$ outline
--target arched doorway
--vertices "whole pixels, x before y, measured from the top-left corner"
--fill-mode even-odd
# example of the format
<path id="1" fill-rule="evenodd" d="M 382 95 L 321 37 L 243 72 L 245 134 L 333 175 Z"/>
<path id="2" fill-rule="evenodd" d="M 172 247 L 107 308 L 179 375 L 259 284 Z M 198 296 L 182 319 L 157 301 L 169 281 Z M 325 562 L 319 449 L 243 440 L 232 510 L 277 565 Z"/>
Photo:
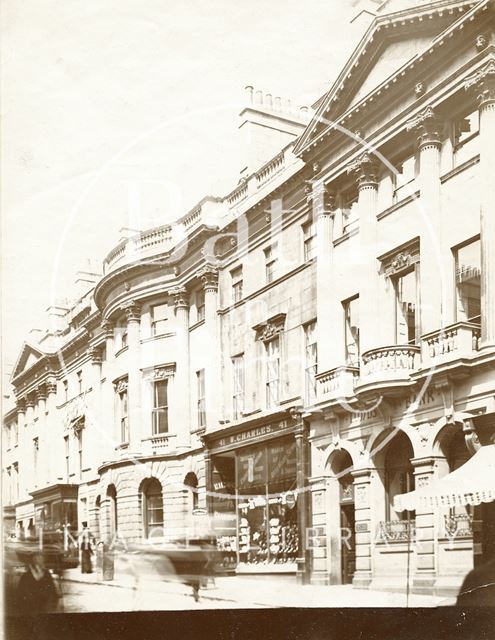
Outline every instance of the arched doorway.
<path id="1" fill-rule="evenodd" d="M 340 542 L 341 584 L 352 584 L 355 568 L 355 520 L 354 489 L 353 478 L 351 474 L 353 467 L 353 463 L 350 455 L 347 451 L 343 450 L 337 452 L 333 458 L 331 466 L 332 473 L 338 481 L 339 487 L 340 527 Z"/>

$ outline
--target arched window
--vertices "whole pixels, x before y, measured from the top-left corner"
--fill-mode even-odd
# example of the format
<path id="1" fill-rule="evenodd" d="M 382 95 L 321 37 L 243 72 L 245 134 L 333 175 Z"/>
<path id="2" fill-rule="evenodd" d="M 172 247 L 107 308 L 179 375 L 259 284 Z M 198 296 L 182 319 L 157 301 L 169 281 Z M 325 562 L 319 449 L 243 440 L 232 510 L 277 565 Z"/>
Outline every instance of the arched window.
<path id="1" fill-rule="evenodd" d="M 188 490 L 188 507 L 191 512 L 198 508 L 199 503 L 198 490 L 198 480 L 196 474 L 190 471 L 186 476 L 184 480 L 184 484 Z"/>
<path id="2" fill-rule="evenodd" d="M 143 533 L 146 538 L 152 536 L 154 532 L 162 531 L 163 527 L 163 501 L 162 486 L 158 479 L 151 478 L 144 481 L 142 485 L 142 504 L 143 526 Z"/>
<path id="3" fill-rule="evenodd" d="M 109 503 L 109 508 L 108 512 L 109 516 L 110 532 L 110 536 L 114 536 L 118 529 L 118 521 L 117 498 L 117 494 L 115 486 L 112 484 L 107 487 L 107 496 Z"/>
<path id="4" fill-rule="evenodd" d="M 409 438 L 400 430 L 392 439 L 386 448 L 385 459 L 385 488 L 388 511 L 387 517 L 390 519 L 404 520 L 408 518 L 408 511 L 404 511 L 396 513 L 393 509 L 394 496 L 409 492 L 414 490 L 414 474 L 411 459 L 414 454 Z M 409 517 L 414 517 L 414 513 L 410 512 Z"/>

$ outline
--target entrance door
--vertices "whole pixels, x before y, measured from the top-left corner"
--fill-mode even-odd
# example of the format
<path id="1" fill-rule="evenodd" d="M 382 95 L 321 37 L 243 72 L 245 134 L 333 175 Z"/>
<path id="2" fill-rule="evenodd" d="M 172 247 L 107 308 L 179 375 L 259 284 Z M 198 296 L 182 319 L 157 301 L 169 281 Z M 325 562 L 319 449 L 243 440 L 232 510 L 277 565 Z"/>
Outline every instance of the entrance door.
<path id="1" fill-rule="evenodd" d="M 354 504 L 341 505 L 341 550 L 342 584 L 351 584 L 355 570 L 355 523 Z"/>

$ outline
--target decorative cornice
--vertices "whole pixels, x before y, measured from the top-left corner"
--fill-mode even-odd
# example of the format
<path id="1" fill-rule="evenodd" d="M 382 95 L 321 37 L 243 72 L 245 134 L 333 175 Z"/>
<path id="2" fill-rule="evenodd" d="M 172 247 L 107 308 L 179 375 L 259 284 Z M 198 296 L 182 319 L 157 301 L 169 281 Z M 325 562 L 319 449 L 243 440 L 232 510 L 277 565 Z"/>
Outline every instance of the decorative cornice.
<path id="1" fill-rule="evenodd" d="M 129 300 L 129 301 L 125 303 L 121 306 L 121 310 L 125 312 L 128 322 L 139 322 L 140 318 L 140 306 L 137 302 L 133 300 Z"/>
<path id="2" fill-rule="evenodd" d="M 186 287 L 176 287 L 169 292 L 173 297 L 174 305 L 176 310 L 179 308 L 188 308 L 189 306 L 188 293 Z"/>
<path id="3" fill-rule="evenodd" d="M 281 333 L 284 329 L 286 314 L 284 313 L 280 313 L 264 322 L 254 326 L 253 328 L 256 332 L 256 340 L 265 341 L 272 339 Z"/>
<path id="4" fill-rule="evenodd" d="M 354 174 L 358 183 L 359 188 L 372 187 L 376 187 L 378 183 L 378 164 L 375 157 L 367 151 L 347 165 L 347 174 Z"/>
<path id="5" fill-rule="evenodd" d="M 434 146 L 440 148 L 441 142 L 439 132 L 441 126 L 441 122 L 431 106 L 428 106 L 420 112 L 406 123 L 406 130 L 409 131 L 414 130 L 418 132 L 418 147 L 422 149 L 428 146 Z"/>
<path id="6" fill-rule="evenodd" d="M 485 66 L 480 69 L 466 80 L 464 84 L 465 91 L 475 89 L 478 93 L 477 98 L 479 107 L 482 108 L 494 102 L 495 102 L 495 59 L 491 58 Z"/>

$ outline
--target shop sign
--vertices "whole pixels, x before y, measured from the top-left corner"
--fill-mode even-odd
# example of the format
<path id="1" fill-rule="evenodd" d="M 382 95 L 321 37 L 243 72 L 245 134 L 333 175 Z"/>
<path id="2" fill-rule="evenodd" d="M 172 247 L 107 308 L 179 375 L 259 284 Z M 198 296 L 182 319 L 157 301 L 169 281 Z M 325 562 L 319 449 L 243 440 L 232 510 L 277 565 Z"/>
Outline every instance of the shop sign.
<path id="1" fill-rule="evenodd" d="M 437 404 L 439 400 L 437 396 L 431 388 L 428 388 L 421 396 L 418 402 L 418 407 L 423 407 Z M 417 399 L 417 394 L 413 394 L 405 399 L 404 410 L 407 410 Z"/>
<path id="2" fill-rule="evenodd" d="M 269 480 L 271 482 L 288 478 L 292 478 L 296 476 L 296 449 L 294 440 L 291 440 L 284 443 L 268 447 L 268 463 Z"/>
<path id="3" fill-rule="evenodd" d="M 230 445 L 244 444 L 263 436 L 269 435 L 288 428 L 288 424 L 287 420 L 281 420 L 281 421 L 265 425 L 242 432 L 230 435 L 217 440 L 211 445 L 214 447 L 224 447 Z"/>

